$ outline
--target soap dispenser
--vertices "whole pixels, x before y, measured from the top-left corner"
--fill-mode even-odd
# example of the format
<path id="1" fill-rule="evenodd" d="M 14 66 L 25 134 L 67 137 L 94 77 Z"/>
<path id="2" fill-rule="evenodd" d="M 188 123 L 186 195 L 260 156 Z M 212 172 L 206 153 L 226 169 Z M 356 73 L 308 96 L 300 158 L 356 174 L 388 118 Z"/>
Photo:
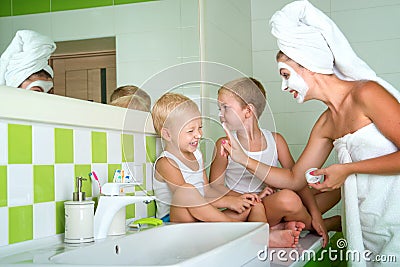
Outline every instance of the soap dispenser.
<path id="1" fill-rule="evenodd" d="M 89 200 L 85 200 L 85 192 L 82 192 L 82 182 L 87 179 L 80 177 L 76 177 L 75 192 L 73 192 L 73 201 L 67 201 L 64 203 L 65 209 L 65 235 L 64 242 L 69 243 L 79 243 L 94 242 L 94 201 Z"/>

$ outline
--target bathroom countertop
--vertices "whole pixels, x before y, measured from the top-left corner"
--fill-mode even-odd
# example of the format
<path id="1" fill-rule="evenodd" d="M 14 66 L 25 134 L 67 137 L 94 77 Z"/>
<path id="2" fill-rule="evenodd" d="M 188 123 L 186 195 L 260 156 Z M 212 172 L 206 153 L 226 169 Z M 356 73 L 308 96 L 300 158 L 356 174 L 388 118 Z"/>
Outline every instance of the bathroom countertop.
<path id="1" fill-rule="evenodd" d="M 94 244 L 93 242 L 89 243 L 75 244 L 67 244 L 63 242 L 64 235 L 62 234 L 56 236 L 14 244 L 0 248 L 0 266 L 12 266 L 17 265 L 21 267 L 26 266 L 37 266 L 54 265 L 51 263 L 45 263 L 48 259 L 50 257 L 63 252 Z M 295 249 L 289 248 L 268 248 L 269 259 L 272 259 L 270 266 L 273 267 L 279 267 L 288 266 L 293 267 L 304 266 L 308 260 L 304 261 L 298 258 L 297 255 L 301 255 L 302 251 L 314 251 L 316 254 L 322 247 L 322 239 L 320 236 L 313 234 L 308 234 L 305 236 L 300 238 L 299 244 Z M 120 236 L 110 236 L 105 240 L 122 238 L 124 235 Z M 134 231 L 128 231 L 128 234 L 133 234 L 137 232 L 136 230 Z M 55 264 L 60 267 L 71 265 Z M 335 232 L 329 232 L 329 236 L 332 237 Z M 96 243 L 103 241 L 101 240 L 97 240 Z M 74 265 L 72 266 L 76 267 L 79 265 Z"/>
<path id="2" fill-rule="evenodd" d="M 309 260 L 310 257 L 312 261 L 312 256 L 317 254 L 322 247 L 322 243 L 323 241 L 321 236 L 315 234 L 302 232 L 301 236 L 303 236 L 299 239 L 299 243 L 296 248 L 269 248 L 270 257 L 272 256 L 270 267 L 281 267 L 286 266 L 295 267 L 304 266 Z M 330 238 L 336 233 L 332 231 L 328 233 L 329 237 Z M 300 257 L 302 254 L 306 257 L 303 261 Z M 314 260 L 318 260 L 316 256 Z M 307 255 L 311 255 L 309 258 Z M 306 234 L 305 236 L 302 234 Z"/>

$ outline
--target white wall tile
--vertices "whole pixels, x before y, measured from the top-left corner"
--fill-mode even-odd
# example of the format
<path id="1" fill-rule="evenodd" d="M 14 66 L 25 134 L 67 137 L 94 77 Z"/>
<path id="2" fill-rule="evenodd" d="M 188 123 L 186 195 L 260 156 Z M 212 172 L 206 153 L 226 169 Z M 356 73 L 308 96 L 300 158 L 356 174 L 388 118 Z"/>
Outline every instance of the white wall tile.
<path id="1" fill-rule="evenodd" d="M 55 12 L 49 13 L 51 16 L 51 23 L 53 30 L 53 37 L 55 41 L 77 40 L 82 39 L 87 39 L 103 37 L 115 36 L 114 15 L 114 10 L 112 6 L 102 7 L 69 11 Z"/>
<path id="2" fill-rule="evenodd" d="M 155 60 L 171 60 L 173 63 L 177 57 L 181 56 L 181 50 L 180 31 L 179 27 L 174 29 L 168 29 L 155 31 L 121 34 L 117 36 L 117 49 L 120 49 L 117 55 L 118 61 L 119 63 L 132 61 Z"/>
<path id="3" fill-rule="evenodd" d="M 400 73 L 400 64 L 399 66 L 400 56 L 399 50 L 400 44 L 400 37 L 397 39 L 384 40 L 358 43 L 352 45 L 354 50 L 358 55 L 361 58 L 375 71 L 378 75 L 386 73 Z M 398 34 L 400 35 L 400 29 Z"/>
<path id="4" fill-rule="evenodd" d="M 134 136 L 134 158 L 135 164 L 139 164 L 147 162 L 146 161 L 146 139 L 145 134 L 139 133 L 135 133 Z"/>
<path id="5" fill-rule="evenodd" d="M 121 140 L 121 133 L 117 132 L 108 132 L 107 135 L 107 155 L 108 163 L 111 164 L 117 164 L 121 163 L 122 159 Z"/>
<path id="6" fill-rule="evenodd" d="M 8 231 L 9 233 L 8 226 L 8 207 L 0 207 L 0 247 L 3 246 L 8 245 Z"/>
<path id="7" fill-rule="evenodd" d="M 115 14 L 116 35 L 126 33 L 150 31 L 155 31 L 180 27 L 180 0 L 166 0 L 162 1 L 154 1 L 114 6 Z"/>
<path id="8" fill-rule="evenodd" d="M 14 21 L 13 17 L 0 17 L 0 30 L 2 38 L 1 37 L 0 44 L 0 54 L 2 54 L 8 46 L 15 35 L 15 30 L 14 32 L 13 25 Z"/>
<path id="9" fill-rule="evenodd" d="M 75 129 L 74 132 L 74 163 L 77 164 L 90 164 L 92 160 L 91 141 L 91 131 L 89 130 Z"/>
<path id="10" fill-rule="evenodd" d="M 146 190 L 153 190 L 153 164 L 151 163 L 145 163 L 146 167 L 146 174 L 145 172 L 146 180 Z"/>
<path id="11" fill-rule="evenodd" d="M 350 43 L 359 42 L 364 42 L 378 40 L 387 40 L 396 38 L 400 38 L 400 20 L 397 19 L 400 12 L 400 4 L 394 6 L 386 7 L 364 8 L 366 9 L 361 8 L 357 10 L 350 10 L 335 12 L 332 13 L 332 19 L 342 31 Z"/>
<path id="12" fill-rule="evenodd" d="M 180 0 L 180 5 L 181 11 L 180 15 L 181 19 L 180 27 L 192 27 L 197 28 L 198 26 L 198 0 Z"/>
<path id="13" fill-rule="evenodd" d="M 45 164 L 50 165 L 54 164 L 55 160 L 54 137 L 54 127 L 48 126 L 37 125 L 33 125 L 32 130 L 33 160 L 33 164 L 40 164 L 44 165 Z"/>
<path id="14" fill-rule="evenodd" d="M 27 29 L 36 31 L 42 34 L 47 36 L 52 37 L 52 34 L 51 13 L 42 13 L 40 14 L 31 14 L 27 15 L 15 16 L 13 18 L 13 27 L 14 33 L 19 30 Z"/>
<path id="15" fill-rule="evenodd" d="M 271 28 L 270 28 L 268 20 L 256 20 L 252 21 L 252 46 L 253 51 L 273 50 L 277 50 L 278 49 L 276 39 L 271 33 Z"/>
<path id="16" fill-rule="evenodd" d="M 100 182 L 100 184 L 101 186 L 108 182 L 108 165 L 104 163 L 93 163 L 92 166 L 92 171 L 96 171 L 95 172 Z M 100 192 L 98 184 L 92 175 L 92 182 L 91 180 L 92 186 L 92 196 L 96 196 L 100 195 Z"/>
<path id="17" fill-rule="evenodd" d="M 43 203 L 33 204 L 33 227 L 34 229 L 33 234 L 33 238 L 36 239 L 53 236 L 56 234 L 56 229 L 55 225 L 56 223 L 55 206 L 55 202 L 47 202 Z"/>
<path id="18" fill-rule="evenodd" d="M 32 205 L 33 203 L 33 166 L 30 164 L 8 164 L 8 178 L 7 182 L 8 188 L 8 206 L 11 207 L 15 206 Z"/>
<path id="19" fill-rule="evenodd" d="M 0 161 L 0 165 L 4 165 L 8 164 L 8 127 L 7 123 L 3 122 L 0 122 Z"/>
<path id="20" fill-rule="evenodd" d="M 354 0 L 350 1 L 346 0 L 336 0 L 332 1 L 332 0 L 328 2 L 331 2 L 332 11 L 351 10 L 357 10 L 363 8 L 367 8 L 382 7 L 384 6 L 390 8 L 394 5 L 399 5 L 399 1 L 397 0 L 367 0 L 369 1 L 361 0 Z"/>
<path id="21" fill-rule="evenodd" d="M 55 164 L 54 170 L 55 172 L 55 201 L 59 201 L 72 200 L 73 196 L 75 180 L 74 171 L 74 165 L 72 164 Z"/>
<path id="22" fill-rule="evenodd" d="M 136 163 L 135 163 L 133 167 L 133 177 L 136 179 L 134 180 L 142 184 L 144 180 L 143 163 L 140 164 Z"/>

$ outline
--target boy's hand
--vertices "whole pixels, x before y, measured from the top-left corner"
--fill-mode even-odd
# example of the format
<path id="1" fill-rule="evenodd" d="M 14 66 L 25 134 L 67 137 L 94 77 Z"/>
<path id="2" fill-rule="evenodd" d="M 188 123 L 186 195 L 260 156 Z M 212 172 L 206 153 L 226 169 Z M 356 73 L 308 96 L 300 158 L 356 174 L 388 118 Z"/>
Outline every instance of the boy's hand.
<path id="1" fill-rule="evenodd" d="M 242 198 L 250 200 L 253 202 L 253 206 L 256 203 L 261 202 L 261 198 L 256 194 L 252 193 L 245 193 L 241 195 Z"/>
<path id="2" fill-rule="evenodd" d="M 274 192 L 275 194 L 275 190 L 273 188 L 266 186 L 268 187 L 265 187 L 263 191 L 258 194 L 259 198 L 261 199 L 265 197 L 273 194 Z"/>
<path id="3" fill-rule="evenodd" d="M 241 196 L 231 196 L 230 202 L 229 209 L 234 211 L 240 214 L 248 209 L 252 207 L 254 202 L 252 200 L 245 198 L 244 198 Z"/>

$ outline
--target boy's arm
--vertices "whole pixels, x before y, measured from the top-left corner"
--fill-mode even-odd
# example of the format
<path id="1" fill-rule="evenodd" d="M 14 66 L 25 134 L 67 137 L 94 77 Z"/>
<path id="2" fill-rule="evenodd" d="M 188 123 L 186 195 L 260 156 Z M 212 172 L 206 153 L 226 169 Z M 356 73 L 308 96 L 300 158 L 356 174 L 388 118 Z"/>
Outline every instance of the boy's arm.
<path id="1" fill-rule="evenodd" d="M 286 141 L 281 134 L 277 133 L 273 133 L 273 134 L 275 138 L 276 147 L 277 149 L 278 159 L 282 167 L 282 168 L 291 169 L 295 164 L 295 162 L 292 156 L 287 143 Z"/>
<path id="2" fill-rule="evenodd" d="M 222 194 L 229 194 L 231 193 L 229 189 L 225 186 L 225 175 L 226 169 L 228 165 L 228 157 L 224 155 L 221 155 L 221 141 L 226 138 L 221 138 L 217 140 L 214 150 L 214 157 L 215 157 L 212 163 L 211 163 L 209 179 L 211 187 Z"/>
<path id="3" fill-rule="evenodd" d="M 172 193 L 174 193 L 178 187 L 183 185 L 186 183 L 179 168 L 175 162 L 173 160 L 166 157 L 164 157 L 157 160 L 155 170 L 155 178 L 160 181 L 162 182 L 166 182 Z"/>

